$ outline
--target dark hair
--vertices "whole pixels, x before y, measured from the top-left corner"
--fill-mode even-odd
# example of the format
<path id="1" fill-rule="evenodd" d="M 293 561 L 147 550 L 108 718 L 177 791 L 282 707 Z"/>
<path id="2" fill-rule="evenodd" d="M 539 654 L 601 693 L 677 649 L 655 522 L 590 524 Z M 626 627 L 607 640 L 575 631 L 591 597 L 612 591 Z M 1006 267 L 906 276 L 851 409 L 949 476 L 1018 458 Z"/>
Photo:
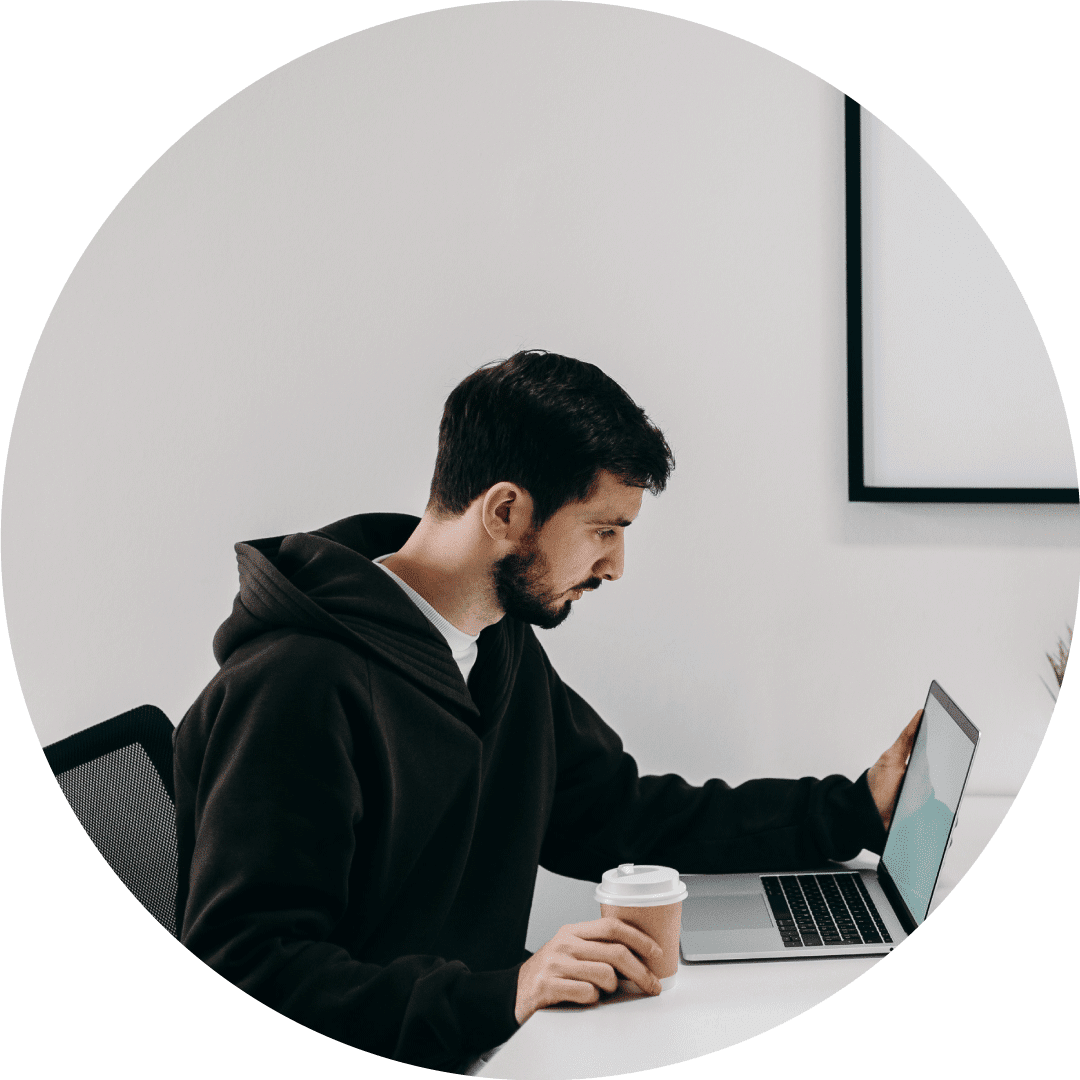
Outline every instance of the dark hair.
<path id="1" fill-rule="evenodd" d="M 529 349 L 479 368 L 463 380 L 448 396 L 440 426 L 438 451 L 428 508 L 443 515 L 459 515 L 480 495 L 500 481 L 514 482 L 530 494 L 534 503 L 533 526 L 538 528 L 563 505 L 588 498 L 602 471 L 609 471 L 625 483 L 659 493 L 664 489 L 675 461 L 663 435 L 619 385 L 596 366 L 562 355 Z"/>

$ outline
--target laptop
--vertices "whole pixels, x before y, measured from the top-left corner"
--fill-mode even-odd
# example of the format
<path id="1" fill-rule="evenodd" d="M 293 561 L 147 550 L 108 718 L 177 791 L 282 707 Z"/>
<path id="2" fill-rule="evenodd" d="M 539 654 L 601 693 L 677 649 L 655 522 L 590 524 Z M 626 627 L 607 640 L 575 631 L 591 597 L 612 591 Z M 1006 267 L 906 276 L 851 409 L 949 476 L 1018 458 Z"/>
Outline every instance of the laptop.
<path id="1" fill-rule="evenodd" d="M 688 890 L 682 913 L 681 952 L 685 962 L 885 955 L 926 919 L 980 734 L 935 681 L 929 691 L 878 869 L 812 871 L 682 876 Z"/>

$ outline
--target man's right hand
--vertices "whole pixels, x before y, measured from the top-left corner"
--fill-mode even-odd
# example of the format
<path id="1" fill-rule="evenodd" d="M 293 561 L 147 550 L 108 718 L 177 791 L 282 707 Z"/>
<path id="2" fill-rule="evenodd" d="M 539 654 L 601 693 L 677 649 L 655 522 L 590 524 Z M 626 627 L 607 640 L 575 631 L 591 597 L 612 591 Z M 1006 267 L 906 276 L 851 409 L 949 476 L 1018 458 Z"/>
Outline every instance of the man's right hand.
<path id="1" fill-rule="evenodd" d="M 620 976 L 633 982 L 645 993 L 653 995 L 660 993 L 660 982 L 642 960 L 657 961 L 663 952 L 653 939 L 635 927 L 617 918 L 607 917 L 594 921 L 563 926 L 555 936 L 522 965 L 518 977 L 515 1016 L 520 1026 L 538 1009 L 561 1002 L 588 1004 L 598 1001 L 601 991 L 615 992 Z"/>

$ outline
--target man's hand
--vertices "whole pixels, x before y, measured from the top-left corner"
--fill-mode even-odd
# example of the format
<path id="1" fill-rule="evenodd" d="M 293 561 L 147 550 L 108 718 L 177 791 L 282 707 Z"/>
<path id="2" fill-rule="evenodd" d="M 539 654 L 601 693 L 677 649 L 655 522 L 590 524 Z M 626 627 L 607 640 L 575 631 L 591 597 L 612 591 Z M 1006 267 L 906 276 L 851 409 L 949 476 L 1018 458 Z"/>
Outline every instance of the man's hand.
<path id="1" fill-rule="evenodd" d="M 886 829 L 890 826 L 901 782 L 904 775 L 922 714 L 920 709 L 914 716 L 891 747 L 883 753 L 874 765 L 869 769 L 867 778 L 870 791 Z"/>
<path id="2" fill-rule="evenodd" d="M 608 917 L 593 921 L 563 926 L 555 936 L 522 965 L 518 977 L 515 1016 L 520 1025 L 538 1009 L 561 1002 L 588 1004 L 598 1001 L 601 991 L 615 992 L 620 976 L 633 982 L 647 994 L 657 995 L 661 989 L 659 981 L 641 959 L 657 960 L 663 955 L 660 946 L 641 930 L 617 918 Z"/>

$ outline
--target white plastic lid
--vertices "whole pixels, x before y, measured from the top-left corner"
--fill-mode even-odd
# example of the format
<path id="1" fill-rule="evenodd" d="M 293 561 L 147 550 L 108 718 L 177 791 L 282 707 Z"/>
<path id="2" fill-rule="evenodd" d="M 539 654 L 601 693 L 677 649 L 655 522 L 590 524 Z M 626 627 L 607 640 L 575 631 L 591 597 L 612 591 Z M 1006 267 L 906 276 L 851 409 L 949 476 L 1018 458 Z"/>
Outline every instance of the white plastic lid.
<path id="1" fill-rule="evenodd" d="M 686 898 L 688 891 L 675 869 L 663 866 L 626 863 L 604 873 L 601 883 L 596 887 L 595 898 L 600 903 L 614 906 L 637 907 L 656 906 L 678 902 Z"/>

